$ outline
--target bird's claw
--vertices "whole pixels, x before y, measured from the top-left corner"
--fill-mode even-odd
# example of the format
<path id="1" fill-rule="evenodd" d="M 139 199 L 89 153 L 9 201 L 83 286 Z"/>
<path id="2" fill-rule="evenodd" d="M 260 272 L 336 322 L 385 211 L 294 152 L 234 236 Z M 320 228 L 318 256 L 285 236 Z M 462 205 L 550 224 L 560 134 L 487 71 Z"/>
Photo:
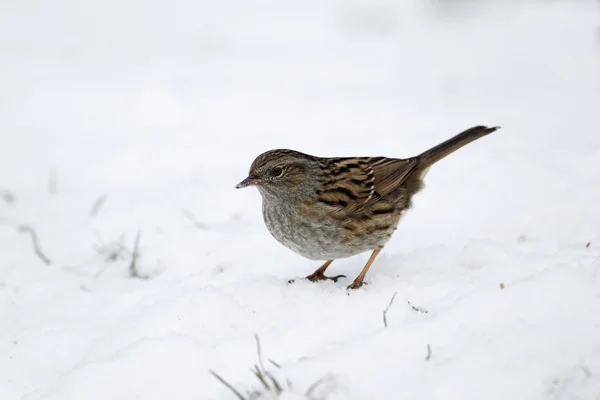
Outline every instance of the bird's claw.
<path id="1" fill-rule="evenodd" d="M 322 273 L 314 273 L 305 277 L 305 279 L 310 280 L 308 281 L 314 282 L 326 280 L 333 280 L 331 281 L 336 282 L 341 278 L 346 278 L 346 276 L 344 275 L 330 276 L 326 276 Z"/>
<path id="2" fill-rule="evenodd" d="M 357 281 L 355 280 L 352 284 L 348 285 L 347 288 L 348 290 L 353 289 L 358 289 L 365 285 L 368 285 L 368 282 L 361 281 Z"/>

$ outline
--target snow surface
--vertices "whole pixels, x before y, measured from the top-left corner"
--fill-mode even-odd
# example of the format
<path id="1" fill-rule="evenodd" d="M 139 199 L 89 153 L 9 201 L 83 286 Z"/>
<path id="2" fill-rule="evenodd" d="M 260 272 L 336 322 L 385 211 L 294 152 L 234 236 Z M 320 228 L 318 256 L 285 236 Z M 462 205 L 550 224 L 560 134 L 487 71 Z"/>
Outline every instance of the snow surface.
<path id="1" fill-rule="evenodd" d="M 0 400 L 235 399 L 235 395 L 207 371 L 212 369 L 245 394 L 261 385 L 248 369 L 258 362 L 254 334 L 259 334 L 265 366 L 286 387 L 281 399 L 300 399 L 313 382 L 325 378 L 307 397 L 319 399 L 600 399 L 600 54 L 598 2 L 587 1 L 486 1 L 453 5 L 440 1 L 241 1 L 19 1 L 0 2 Z M 368 275 L 369 285 L 349 294 L 344 288 L 361 269 L 369 254 L 333 262 L 330 272 L 349 276 L 338 283 L 286 283 L 319 267 L 277 244 L 264 227 L 257 190 L 234 190 L 256 155 L 270 148 L 292 148 L 323 156 L 386 155 L 407 158 L 475 124 L 501 125 L 501 130 L 469 146 L 435 166 L 427 175 L 427 186 Z M 129 278 L 130 252 L 140 231 L 137 273 L 146 279 Z M 35 253 L 25 225 L 33 228 L 50 265 L 45 265 Z M 381 315 L 395 292 L 397 298 L 387 311 L 387 329 Z"/>

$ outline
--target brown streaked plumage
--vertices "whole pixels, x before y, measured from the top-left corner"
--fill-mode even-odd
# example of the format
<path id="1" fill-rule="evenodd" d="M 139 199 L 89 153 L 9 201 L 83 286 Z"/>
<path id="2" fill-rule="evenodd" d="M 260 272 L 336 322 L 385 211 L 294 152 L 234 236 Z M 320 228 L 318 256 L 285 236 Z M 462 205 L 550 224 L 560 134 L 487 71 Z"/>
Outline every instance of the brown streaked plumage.
<path id="1" fill-rule="evenodd" d="M 237 189 L 256 184 L 263 198 L 263 215 L 265 223 L 272 236 L 286 247 L 307 258 L 315 260 L 327 260 L 320 268 L 306 278 L 313 281 L 330 279 L 335 281 L 344 275 L 328 277 L 323 273 L 335 259 L 348 257 L 371 250 L 371 256 L 361 272 L 347 288 L 356 289 L 363 285 L 365 276 L 376 257 L 391 237 L 397 226 L 402 215 L 412 204 L 412 196 L 423 188 L 423 178 L 433 164 L 467 144 L 495 131 L 498 127 L 475 126 L 434 147 L 415 157 L 404 159 L 376 157 L 321 158 L 291 150 L 270 150 L 258 156 L 251 165 L 249 177 L 238 184 Z"/>

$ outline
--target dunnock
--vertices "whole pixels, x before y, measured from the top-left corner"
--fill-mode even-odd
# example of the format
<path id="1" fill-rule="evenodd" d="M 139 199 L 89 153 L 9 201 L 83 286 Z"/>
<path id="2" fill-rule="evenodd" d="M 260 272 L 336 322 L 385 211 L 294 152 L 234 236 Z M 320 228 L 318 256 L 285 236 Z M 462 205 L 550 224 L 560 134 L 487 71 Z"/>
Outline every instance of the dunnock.
<path id="1" fill-rule="evenodd" d="M 289 150 L 279 149 L 265 152 L 257 157 L 251 165 L 249 176 L 235 187 L 242 188 L 255 184 L 263 198 L 262 207 L 265 224 L 274 238 L 286 247 L 311 260 L 328 260 L 306 279 L 316 281 L 329 279 L 335 281 L 344 275 L 325 277 L 324 272 L 335 259 L 345 258 L 368 251 L 372 253 L 364 268 L 348 288 L 357 289 L 363 285 L 365 276 L 375 258 L 394 233 L 403 213 L 411 207 L 412 196 L 423 188 L 423 178 L 430 167 L 439 160 L 471 142 L 496 131 L 499 127 L 475 126 L 434 147 L 415 157 L 404 159 L 373 157 L 323 158 Z"/>

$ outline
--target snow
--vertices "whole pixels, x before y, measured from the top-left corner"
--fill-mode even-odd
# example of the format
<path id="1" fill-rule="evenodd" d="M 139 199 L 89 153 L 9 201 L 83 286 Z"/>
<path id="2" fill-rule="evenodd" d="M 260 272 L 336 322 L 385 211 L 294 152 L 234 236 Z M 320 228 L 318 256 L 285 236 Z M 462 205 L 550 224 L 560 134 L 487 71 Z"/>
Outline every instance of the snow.
<path id="1" fill-rule="evenodd" d="M 0 233 L 0 400 L 138 399 L 236 399 L 235 395 L 208 372 L 212 369 L 245 394 L 262 386 L 249 370 L 258 362 L 255 334 L 259 336 L 264 367 L 285 387 L 281 399 L 298 399 L 322 377 L 309 399 L 600 399 L 600 134 L 600 43 L 598 2 L 535 1 L 458 3 L 406 0 L 402 2 L 334 1 L 275 2 L 118 1 L 33 1 L 0 3 Z M 285 249 L 270 236 L 262 221 L 259 195 L 255 189 L 234 190 L 256 155 L 270 148 L 291 148 L 322 156 L 385 155 L 408 158 L 477 123 L 503 127 L 437 164 L 427 175 L 427 185 L 368 274 L 369 285 L 349 293 L 344 288 L 365 264 L 368 254 L 333 262 L 330 272 L 349 276 L 336 283 L 286 282 L 307 275 L 319 266 Z M 31 236 L 18 228 L 32 226 L 50 266 L 34 253 Z M 129 277 L 130 253 L 140 231 L 136 278 Z M 381 315 L 395 292 L 397 296 L 387 312 L 387 329 Z M 90 210 L 101 201 L 95 216 Z"/>

